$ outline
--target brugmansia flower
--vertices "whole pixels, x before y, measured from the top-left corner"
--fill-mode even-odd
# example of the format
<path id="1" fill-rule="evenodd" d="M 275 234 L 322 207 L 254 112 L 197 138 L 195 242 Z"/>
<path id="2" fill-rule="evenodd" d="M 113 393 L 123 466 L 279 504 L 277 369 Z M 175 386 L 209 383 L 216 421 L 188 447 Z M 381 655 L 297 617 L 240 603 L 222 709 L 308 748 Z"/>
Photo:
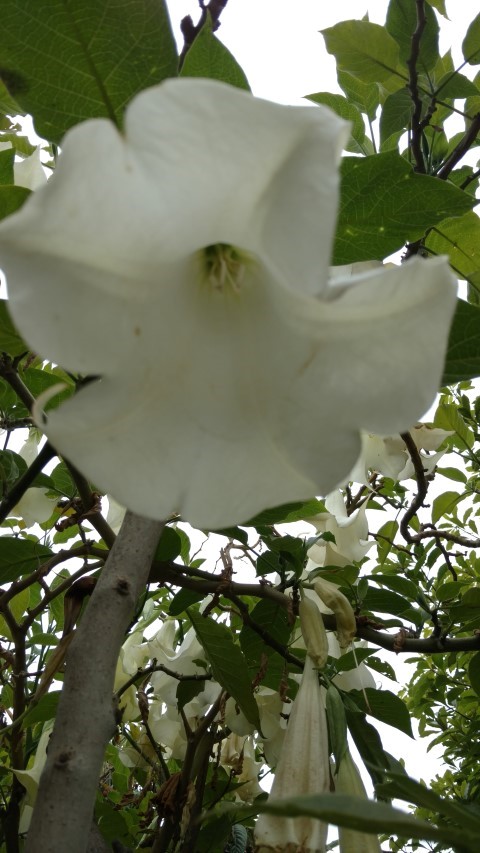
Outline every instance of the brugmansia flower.
<path id="1" fill-rule="evenodd" d="M 270 793 L 270 799 L 279 799 L 307 794 L 321 794 L 329 791 L 329 759 L 327 726 L 324 702 L 316 671 L 311 660 L 307 654 L 301 683 L 292 708 L 283 746 Z M 256 849 L 261 853 L 272 851 L 286 853 L 321 853 L 325 848 L 327 826 L 312 817 L 284 817 L 262 814 L 258 819 L 255 830 Z"/>
<path id="2" fill-rule="evenodd" d="M 372 470 L 397 481 L 401 481 L 415 476 L 415 469 L 410 455 L 403 440 L 400 435 L 383 437 L 365 433 L 362 436 L 362 452 L 348 479 L 362 483 L 368 483 L 368 471 Z M 420 454 L 423 467 L 427 474 L 433 471 L 446 450 L 435 453 L 445 440 L 452 432 L 420 423 L 409 431 Z M 429 451 L 429 454 L 422 453 L 422 451 Z"/>
<path id="3" fill-rule="evenodd" d="M 338 490 L 327 496 L 325 501 L 326 511 L 308 519 L 309 523 L 314 525 L 318 533 L 331 533 L 335 541 L 319 540 L 308 549 L 307 573 L 317 566 L 344 566 L 363 559 L 373 543 L 368 541 L 368 524 L 366 516 L 366 502 L 353 515 L 348 516 L 342 493 Z"/>
<path id="4" fill-rule="evenodd" d="M 52 443 L 101 488 L 127 507 L 147 517 L 166 517 L 176 510 L 195 526 L 214 528 L 244 521 L 263 508 L 331 491 L 351 470 L 360 452 L 360 428 L 387 435 L 409 427 L 429 406 L 438 387 L 456 292 L 445 259 L 413 259 L 400 268 L 373 270 L 327 284 L 338 201 L 338 162 L 348 127 L 325 107 L 290 107 L 269 103 L 213 80 L 173 79 L 140 93 L 127 108 L 122 132 L 106 119 L 89 120 L 67 133 L 56 175 L 0 227 L 0 264 L 6 273 L 14 320 L 35 351 L 69 370 L 102 377 L 49 415 L 45 430 Z"/>

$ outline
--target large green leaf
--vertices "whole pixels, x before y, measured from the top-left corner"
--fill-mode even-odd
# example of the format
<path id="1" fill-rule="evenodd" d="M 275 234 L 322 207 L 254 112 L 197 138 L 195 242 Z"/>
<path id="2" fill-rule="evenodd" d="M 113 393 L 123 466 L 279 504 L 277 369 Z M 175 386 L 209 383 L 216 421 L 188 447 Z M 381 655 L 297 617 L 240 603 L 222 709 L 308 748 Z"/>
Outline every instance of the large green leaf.
<path id="1" fill-rule="evenodd" d="M 451 265 L 459 278 L 468 280 L 475 289 L 480 292 L 480 256 L 478 249 L 480 242 L 480 219 L 474 211 L 465 212 L 461 217 L 449 214 L 449 217 L 437 223 L 428 235 L 425 242 L 426 247 L 432 254 L 437 255 L 445 254 L 449 256 Z"/>
<path id="2" fill-rule="evenodd" d="M 460 216 L 470 210 L 476 200 L 452 184 L 430 176 L 417 174 L 403 157 L 393 151 L 364 158 L 352 157 L 343 158 L 341 167 L 342 181 L 340 208 L 334 250 L 333 264 L 346 264 L 361 260 L 382 259 L 403 246 L 405 242 L 420 239 L 429 228 L 444 220 L 448 216 Z"/>
<path id="3" fill-rule="evenodd" d="M 181 76 L 194 77 L 201 77 L 220 80 L 233 86 L 250 91 L 250 87 L 244 71 L 227 48 L 223 44 L 212 32 L 211 18 L 207 14 L 207 20 L 188 51 L 181 69 Z"/>
<path id="4" fill-rule="evenodd" d="M 412 99 L 410 94 L 406 88 L 402 88 L 388 97 L 384 103 L 380 118 L 380 140 L 383 145 L 392 134 L 405 130 L 410 123 L 413 107 Z"/>
<path id="5" fill-rule="evenodd" d="M 403 774 L 394 773 L 390 771 L 386 774 L 391 778 L 390 782 L 376 786 L 377 794 L 404 800 L 429 810 L 440 815 L 444 815 L 461 827 L 465 827 L 469 832 L 477 833 L 480 838 L 480 814 L 469 806 L 441 797 L 423 784 Z"/>
<path id="6" fill-rule="evenodd" d="M 251 679 L 247 663 L 241 649 L 235 644 L 231 633 L 226 626 L 209 618 L 205 618 L 189 609 L 189 617 L 199 640 L 204 649 L 212 669 L 213 676 L 221 685 L 235 700 L 247 719 L 259 730 L 260 726 L 258 707 L 253 695 Z"/>
<path id="7" fill-rule="evenodd" d="M 469 64 L 476 65 L 480 64 L 480 12 L 470 24 L 463 42 L 462 47 L 463 54 L 465 59 Z"/>
<path id="8" fill-rule="evenodd" d="M 409 712 L 404 702 L 396 695 L 390 691 L 368 688 L 364 691 L 349 690 L 349 695 L 358 705 L 362 710 L 367 712 L 380 721 L 385 723 L 398 729 L 411 737 L 413 737 Z M 368 703 L 367 708 L 364 692 L 366 695 L 366 699 Z"/>
<path id="9" fill-rule="evenodd" d="M 279 690 L 279 686 L 285 667 L 284 658 L 269 645 L 260 634 L 252 629 L 249 625 L 245 624 L 240 633 L 240 644 L 248 665 L 255 674 L 258 673 L 259 663 L 263 655 L 267 660 L 265 670 L 265 676 L 262 680 L 263 684 L 275 690 Z M 268 599 L 261 599 L 255 606 L 250 614 L 251 620 L 263 629 L 280 644 L 286 647 L 294 626 L 290 623 L 286 609 L 275 602 Z"/>
<path id="10" fill-rule="evenodd" d="M 88 118 L 107 117 L 120 126 L 126 105 L 139 91 L 177 73 L 176 47 L 171 29 L 165 0 L 136 0 L 134 4 L 126 0 L 2 0 L 2 16 L 0 34 L 0 76 L 10 93 L 25 111 L 33 115 L 37 132 L 47 139 L 58 143 L 68 128 Z"/>
<path id="11" fill-rule="evenodd" d="M 372 148 L 369 140 L 365 138 L 365 127 L 363 118 L 358 108 L 343 96 L 338 94 L 334 94 L 327 92 L 320 92 L 306 96 L 306 98 L 314 103 L 324 105 L 328 107 L 341 117 L 351 123 L 351 139 L 347 146 L 347 150 L 359 153 L 371 153 L 370 149 Z"/>
<path id="12" fill-rule="evenodd" d="M 387 31 L 384 27 L 367 21 L 347 20 L 321 31 L 326 43 L 327 51 L 335 56 L 338 69 L 347 72 L 365 83 L 375 83 L 392 84 L 392 91 L 401 86 L 406 78 L 406 70 L 401 64 L 398 44 Z"/>
<path id="13" fill-rule="evenodd" d="M 417 5 L 411 0 L 390 0 L 386 20 L 386 29 L 399 45 L 400 51 L 400 59 L 405 63 L 410 57 L 412 50 L 412 37 L 417 28 Z M 421 35 L 417 65 L 417 71 L 429 71 L 434 67 L 439 57 L 438 46 L 439 27 L 434 11 L 427 5 L 423 5 L 426 18 L 426 25 Z"/>
<path id="14" fill-rule="evenodd" d="M 325 793 L 278 799 L 270 798 L 266 801 L 256 801 L 254 805 L 242 806 L 224 802 L 216 806 L 213 819 L 218 819 L 219 815 L 234 813 L 239 821 L 243 817 L 250 817 L 253 811 L 286 817 L 309 816 L 325 822 L 371 834 L 398 834 L 404 839 L 412 838 L 446 842 L 452 844 L 468 853 L 478 853 L 478 834 L 467 828 L 463 831 L 451 826 L 436 827 L 405 812 L 396 809 L 384 802 L 375 802 L 359 797 L 335 793 Z M 211 819 L 212 813 L 204 813 L 204 819 Z"/>
<path id="15" fill-rule="evenodd" d="M 349 102 L 353 103 L 364 113 L 368 116 L 371 121 L 375 118 L 376 112 L 380 102 L 380 91 L 378 83 L 364 83 L 352 75 L 345 71 L 337 69 L 337 76 L 339 84 L 345 93 Z"/>
<path id="16" fill-rule="evenodd" d="M 16 580 L 20 577 L 36 569 L 54 554 L 50 549 L 32 540 L 15 538 L 15 537 L 4 536 L 1 538 L 0 559 L 0 584 L 9 583 Z"/>

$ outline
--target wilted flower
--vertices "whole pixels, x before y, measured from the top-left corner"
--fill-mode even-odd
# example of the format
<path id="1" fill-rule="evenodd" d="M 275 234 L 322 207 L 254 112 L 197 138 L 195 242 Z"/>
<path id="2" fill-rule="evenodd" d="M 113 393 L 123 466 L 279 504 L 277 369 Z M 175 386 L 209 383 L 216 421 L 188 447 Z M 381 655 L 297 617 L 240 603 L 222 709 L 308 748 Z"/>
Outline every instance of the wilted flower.
<path id="1" fill-rule="evenodd" d="M 360 429 L 388 434 L 407 428 L 429 407 L 440 381 L 448 331 L 455 302 L 455 287 L 445 259 L 413 259 L 401 267 L 368 271 L 328 286 L 328 270 L 338 202 L 338 161 L 348 126 L 325 107 L 288 107 L 265 102 L 215 80 L 173 79 L 138 94 L 126 111 L 123 132 L 106 119 L 89 120 L 68 132 L 55 176 L 0 226 L 0 263 L 6 272 L 14 319 L 31 347 L 68 370 L 102 376 L 48 416 L 45 430 L 53 444 L 90 478 L 125 506 L 147 517 L 164 518 L 176 510 L 195 526 L 213 528 L 244 521 L 265 507 L 330 491 L 345 478 L 360 453 Z"/>
<path id="2" fill-rule="evenodd" d="M 327 726 L 324 702 L 316 670 L 307 654 L 300 687 L 293 704 L 282 750 L 269 797 L 275 800 L 307 794 L 320 794 L 329 791 L 329 762 Z M 327 826 L 312 817 L 282 817 L 263 814 L 258 819 L 255 830 L 256 849 L 261 853 L 269 851 L 288 853 L 321 853 L 325 848 Z"/>

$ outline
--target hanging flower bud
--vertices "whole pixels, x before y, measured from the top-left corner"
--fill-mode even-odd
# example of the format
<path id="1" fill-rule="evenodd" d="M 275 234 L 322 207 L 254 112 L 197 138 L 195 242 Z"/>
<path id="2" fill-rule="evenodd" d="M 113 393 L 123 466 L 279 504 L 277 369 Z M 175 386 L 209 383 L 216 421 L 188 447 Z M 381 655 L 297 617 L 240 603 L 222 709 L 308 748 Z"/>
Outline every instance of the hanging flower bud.
<path id="1" fill-rule="evenodd" d="M 343 756 L 334 779 L 336 793 L 353 795 L 368 800 L 367 794 L 357 767 L 348 748 Z M 343 827 L 339 827 L 340 853 L 380 853 L 380 848 L 378 837 L 372 834 L 367 834 Z"/>
<path id="2" fill-rule="evenodd" d="M 317 594 L 327 607 L 331 609 L 335 615 L 337 622 L 337 634 L 340 647 L 345 648 L 349 646 L 356 634 L 356 622 L 354 612 L 350 603 L 343 593 L 341 593 L 336 584 L 320 578 L 315 581 L 314 587 Z"/>
<path id="3" fill-rule="evenodd" d="M 304 597 L 301 601 L 299 607 L 300 624 L 301 630 L 308 654 L 312 660 L 316 668 L 321 669 L 325 666 L 328 658 L 328 640 L 322 616 L 318 607 L 310 598 Z"/>

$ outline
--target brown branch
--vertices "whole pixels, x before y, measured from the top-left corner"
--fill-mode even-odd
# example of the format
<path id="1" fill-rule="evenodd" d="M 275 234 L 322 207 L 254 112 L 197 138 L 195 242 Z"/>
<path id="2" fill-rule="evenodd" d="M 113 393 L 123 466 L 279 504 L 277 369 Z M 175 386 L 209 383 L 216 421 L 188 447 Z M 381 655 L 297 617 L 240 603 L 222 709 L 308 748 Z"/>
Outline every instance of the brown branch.
<path id="1" fill-rule="evenodd" d="M 446 180 L 454 168 L 475 142 L 480 130 L 480 113 L 477 113 L 472 119 L 471 123 L 464 135 L 437 173 L 435 177 Z"/>
<path id="2" fill-rule="evenodd" d="M 415 31 L 412 36 L 411 43 L 411 52 L 406 64 L 409 71 L 409 81 L 408 86 L 412 98 L 413 108 L 411 123 L 411 148 L 415 162 L 415 172 L 426 173 L 425 164 L 421 146 L 422 134 L 421 120 L 422 110 L 422 102 L 420 96 L 418 85 L 418 79 L 417 64 L 419 57 L 421 40 L 426 24 L 426 17 L 424 5 L 425 0 L 416 0 L 417 24 Z"/>
<path id="3" fill-rule="evenodd" d="M 180 27 L 184 40 L 184 44 L 179 59 L 179 69 L 181 69 L 187 53 L 206 22 L 209 14 L 212 24 L 212 31 L 214 32 L 220 27 L 220 16 L 227 4 L 228 0 L 211 0 L 206 6 L 204 0 L 198 0 L 201 13 L 198 23 L 194 26 L 191 16 L 186 16 L 181 20 Z"/>
<path id="4" fill-rule="evenodd" d="M 408 528 L 409 523 L 423 505 L 428 489 L 428 483 L 423 466 L 423 462 L 420 454 L 410 433 L 401 433 L 401 437 L 405 444 L 408 450 L 414 466 L 417 483 L 417 492 L 410 506 L 404 515 L 400 523 L 400 531 L 405 540 L 410 544 L 415 541 L 412 537 Z"/>
<path id="5" fill-rule="evenodd" d="M 16 482 L 0 503 L 0 525 L 4 521 L 26 492 L 32 485 L 34 481 L 49 461 L 56 456 L 56 452 L 52 446 L 47 442 L 40 450 L 37 456 L 26 471 Z"/>
<path id="6" fill-rule="evenodd" d="M 89 513 L 87 519 L 99 534 L 109 548 L 113 546 L 116 537 L 114 532 L 100 511 L 91 511 L 95 504 L 96 500 L 96 496 L 93 492 L 87 479 L 66 459 L 65 463 L 77 488 L 83 507 L 85 514 Z"/>

